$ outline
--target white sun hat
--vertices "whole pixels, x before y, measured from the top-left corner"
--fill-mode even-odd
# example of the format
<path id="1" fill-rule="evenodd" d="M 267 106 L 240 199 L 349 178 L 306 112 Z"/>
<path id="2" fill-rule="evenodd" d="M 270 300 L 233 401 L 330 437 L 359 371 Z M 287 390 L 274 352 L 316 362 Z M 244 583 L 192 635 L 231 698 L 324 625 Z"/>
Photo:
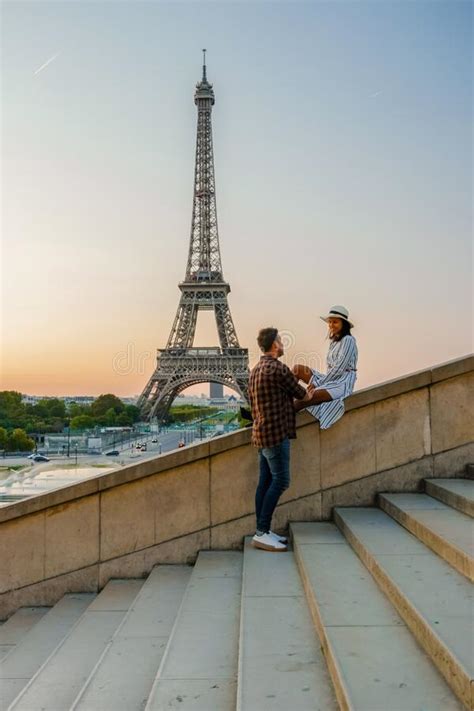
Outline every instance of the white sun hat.
<path id="1" fill-rule="evenodd" d="M 354 327 L 354 324 L 348 318 L 349 314 L 348 310 L 344 306 L 340 305 L 334 305 L 330 310 L 327 316 L 319 316 L 323 321 L 327 322 L 329 318 L 340 318 L 348 322 L 351 327 Z"/>

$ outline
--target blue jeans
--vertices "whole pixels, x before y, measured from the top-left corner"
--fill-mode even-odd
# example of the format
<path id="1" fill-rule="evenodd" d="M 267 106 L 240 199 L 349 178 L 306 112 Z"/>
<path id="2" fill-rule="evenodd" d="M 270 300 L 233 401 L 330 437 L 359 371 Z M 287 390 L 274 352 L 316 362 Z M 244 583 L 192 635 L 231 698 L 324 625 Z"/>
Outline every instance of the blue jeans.
<path id="1" fill-rule="evenodd" d="M 256 490 L 255 501 L 257 525 L 257 530 L 267 532 L 271 527 L 271 521 L 274 510 L 282 493 L 289 487 L 290 479 L 289 461 L 290 457 L 290 442 L 288 437 L 273 447 L 258 449 L 259 461 L 259 482 Z"/>

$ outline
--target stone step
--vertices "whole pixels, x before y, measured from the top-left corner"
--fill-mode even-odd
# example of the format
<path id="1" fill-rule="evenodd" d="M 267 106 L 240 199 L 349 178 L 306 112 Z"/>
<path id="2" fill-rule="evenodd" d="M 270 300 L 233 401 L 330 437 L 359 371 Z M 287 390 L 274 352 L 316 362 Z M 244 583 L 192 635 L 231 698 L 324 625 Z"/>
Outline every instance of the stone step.
<path id="1" fill-rule="evenodd" d="M 4 658 L 21 640 L 29 631 L 51 608 L 47 607 L 24 607 L 19 609 L 7 620 L 4 623 L 0 629 L 0 659 Z"/>
<path id="2" fill-rule="evenodd" d="M 380 507 L 408 530 L 470 580 L 474 580 L 474 523 L 470 517 L 426 494 L 403 493 L 401 494 L 379 494 Z"/>
<path id="3" fill-rule="evenodd" d="M 470 479 L 425 479 L 425 490 L 427 494 L 458 510 L 467 515 L 474 517 L 474 481 Z"/>
<path id="4" fill-rule="evenodd" d="M 321 641 L 341 709 L 357 711 L 418 711 L 425 709 L 432 711 L 460 711 L 462 706 L 428 657 L 416 642 L 409 630 L 344 537 L 333 523 L 291 523 L 291 530 L 296 557 L 314 622 Z"/>
<path id="5" fill-rule="evenodd" d="M 67 594 L 38 621 L 4 659 L 0 663 L 0 711 L 5 711 L 11 703 L 30 680 L 47 658 L 66 636 L 82 614 L 95 597 L 95 594 Z"/>
<path id="6" fill-rule="evenodd" d="M 244 554 L 237 703 L 237 711 L 335 711 L 339 708 L 323 654 L 314 630 L 294 556 L 290 551 L 276 554 L 252 548 L 248 537 L 245 542 Z"/>
<path id="7" fill-rule="evenodd" d="M 110 640 L 143 584 L 143 580 L 111 580 L 92 602 L 66 637 L 56 648 L 9 707 L 10 711 L 65 711 L 69 709 L 96 663 L 104 648 Z"/>
<path id="8" fill-rule="evenodd" d="M 474 660 L 472 650 L 474 615 L 473 589 L 468 580 L 385 513 L 378 508 L 335 508 L 334 513 L 335 521 L 409 628 L 421 646 L 431 658 L 461 701 L 470 709 L 471 699 L 471 683 L 474 673 Z M 427 704 L 421 708 L 431 708 Z"/>
<path id="9" fill-rule="evenodd" d="M 108 709 L 115 711 L 141 711 L 149 695 L 176 617 L 181 601 L 192 571 L 191 567 L 161 565 L 153 569 L 101 657 L 72 707 L 70 711 L 104 711 Z"/>
<path id="10" fill-rule="evenodd" d="M 146 711 L 162 711 L 169 708 L 178 708 L 184 711 L 235 711 L 239 634 L 240 604 L 242 577 L 242 553 L 235 551 L 200 552 L 190 579 L 146 707 Z"/>

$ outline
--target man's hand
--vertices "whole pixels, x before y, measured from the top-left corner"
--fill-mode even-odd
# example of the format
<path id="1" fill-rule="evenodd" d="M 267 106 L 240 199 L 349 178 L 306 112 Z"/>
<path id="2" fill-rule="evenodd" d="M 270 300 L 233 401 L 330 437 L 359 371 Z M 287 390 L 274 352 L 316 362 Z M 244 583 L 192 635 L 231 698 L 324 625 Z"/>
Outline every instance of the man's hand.
<path id="1" fill-rule="evenodd" d="M 301 402 L 308 403 L 311 399 L 315 389 L 314 386 L 309 385 L 307 389 L 304 397 Z"/>
<path id="2" fill-rule="evenodd" d="M 305 394 L 303 398 L 301 399 L 294 400 L 294 408 L 296 412 L 306 408 L 311 402 L 312 396 L 315 389 L 311 384 L 307 389 Z"/>

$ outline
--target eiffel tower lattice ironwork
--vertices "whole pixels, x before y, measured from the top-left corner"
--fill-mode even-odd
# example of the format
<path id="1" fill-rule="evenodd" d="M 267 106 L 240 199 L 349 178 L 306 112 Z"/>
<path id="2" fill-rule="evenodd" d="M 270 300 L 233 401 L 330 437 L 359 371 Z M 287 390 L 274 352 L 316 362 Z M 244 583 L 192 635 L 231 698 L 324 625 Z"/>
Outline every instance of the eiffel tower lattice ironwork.
<path id="1" fill-rule="evenodd" d="M 240 347 L 227 299 L 231 287 L 224 279 L 221 262 L 217 219 L 211 113 L 215 101 L 213 88 L 206 76 L 205 49 L 204 54 L 202 80 L 197 84 L 194 99 L 197 109 L 197 132 L 192 220 L 189 253 L 185 278 L 179 285 L 182 295 L 166 347 L 158 350 L 156 368 L 137 402 L 143 417 L 149 419 L 156 417 L 161 420 L 166 414 L 176 396 L 187 387 L 201 382 L 216 382 L 234 388 L 246 399 L 249 373 L 248 362 L 248 350 Z M 199 310 L 214 310 L 220 346 L 202 348 L 193 346 Z"/>

